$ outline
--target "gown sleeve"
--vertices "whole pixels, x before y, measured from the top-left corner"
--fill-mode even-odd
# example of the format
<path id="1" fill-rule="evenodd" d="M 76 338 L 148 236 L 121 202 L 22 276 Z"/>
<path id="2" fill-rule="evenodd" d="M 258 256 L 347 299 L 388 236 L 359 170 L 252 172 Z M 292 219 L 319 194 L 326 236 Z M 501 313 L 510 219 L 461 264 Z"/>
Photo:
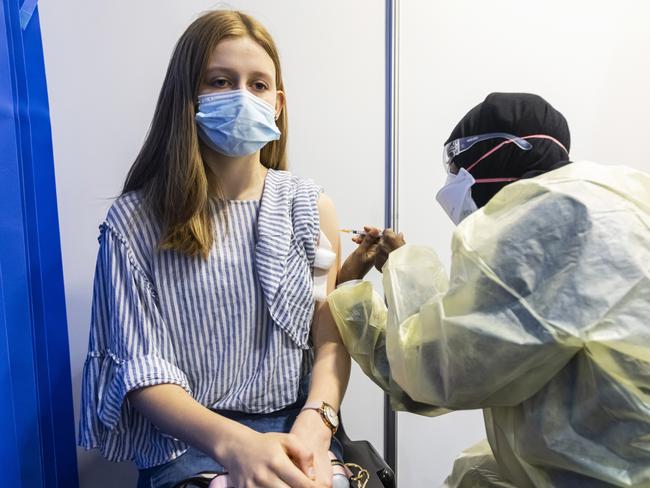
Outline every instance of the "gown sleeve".
<path id="1" fill-rule="evenodd" d="M 487 218 L 469 219 L 455 233 L 452 249 L 451 280 L 447 280 L 443 266 L 432 249 L 421 246 L 406 245 L 391 254 L 383 270 L 386 305 L 367 282 L 335 290 L 329 297 L 330 307 L 351 355 L 372 378 L 397 401 L 397 407 L 413 411 L 403 399 L 414 401 L 416 407 L 426 405 L 451 409 L 468 409 L 517 405 L 534 394 L 569 361 L 582 346 L 578 331 L 554 315 L 561 306 L 575 307 L 570 298 L 576 285 L 571 269 L 579 258 L 590 226 L 588 215 L 579 203 L 569 198 L 550 194 L 531 201 L 525 207 Z"/>

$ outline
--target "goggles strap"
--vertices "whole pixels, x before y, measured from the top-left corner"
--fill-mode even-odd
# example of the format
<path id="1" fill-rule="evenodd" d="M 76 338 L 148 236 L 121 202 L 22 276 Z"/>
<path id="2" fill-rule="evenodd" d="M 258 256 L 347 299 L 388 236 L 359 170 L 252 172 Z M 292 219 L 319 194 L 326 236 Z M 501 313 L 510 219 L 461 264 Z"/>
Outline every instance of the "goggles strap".
<path id="1" fill-rule="evenodd" d="M 483 160 L 498 150 L 502 147 L 507 144 L 511 144 L 514 142 L 511 140 L 506 140 L 496 146 L 482 156 L 465 170 L 469 172 L 475 167 Z M 526 136 L 519 138 L 524 140 L 529 139 L 544 139 L 549 140 L 555 143 L 561 147 L 568 155 L 568 151 L 562 143 L 555 138 L 551 136 L 542 134 L 535 134 L 533 135 Z M 499 178 L 497 179 L 487 179 L 477 180 L 475 181 L 481 183 L 485 183 L 498 182 L 493 180 L 506 181 L 514 181 L 519 178 Z"/>
<path id="2" fill-rule="evenodd" d="M 476 178 L 475 183 L 490 183 L 509 182 L 517 181 L 520 179 L 518 178 L 488 178 L 486 179 L 477 179 Z"/>

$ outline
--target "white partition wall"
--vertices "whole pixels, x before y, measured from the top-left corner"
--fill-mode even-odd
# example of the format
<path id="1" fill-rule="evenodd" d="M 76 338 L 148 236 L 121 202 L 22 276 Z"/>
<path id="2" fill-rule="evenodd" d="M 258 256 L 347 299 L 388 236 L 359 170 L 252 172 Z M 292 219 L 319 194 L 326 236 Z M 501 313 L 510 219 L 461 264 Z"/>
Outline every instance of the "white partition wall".
<path id="1" fill-rule="evenodd" d="M 598 162 L 624 164 L 650 172 L 647 144 L 650 128 L 650 3 L 640 0 L 620 2 L 579 0 L 534 2 L 510 0 L 481 1 L 463 0 L 440 2 L 400 0 L 400 223 L 408 241 L 431 244 L 445 261 L 449 263 L 452 223 L 435 202 L 435 194 L 446 179 L 440 159 L 443 143 L 462 116 L 491 92 L 532 92 L 543 96 L 567 117 L 572 133 L 572 160 L 590 159 Z M 480 412 L 461 412 L 434 419 L 425 419 L 406 414 L 399 414 L 399 487 L 438 487 L 451 470 L 453 460 L 460 451 L 485 436 Z"/>
<path id="2" fill-rule="evenodd" d="M 287 90 L 290 133 L 289 152 L 291 170 L 320 182 L 336 204 L 342 227 L 357 227 L 367 223 L 382 226 L 384 218 L 384 139 L 385 124 L 384 45 L 385 22 L 384 3 L 371 0 L 314 2 L 246 0 L 219 3 L 197 0 L 157 0 L 94 2 L 76 0 L 39 2 L 49 89 L 59 207 L 74 390 L 78 418 L 80 378 L 87 345 L 93 272 L 97 248 L 98 228 L 114 196 L 118 195 L 126 174 L 145 136 L 173 46 L 185 27 L 201 12 L 214 7 L 239 8 L 261 20 L 275 37 L 280 51 Z M 343 410 L 346 428 L 352 438 L 370 440 L 381 453 L 383 442 L 383 395 L 355 366 Z M 135 486 L 135 469 L 129 464 L 116 465 L 105 462 L 94 453 L 78 452 L 81 487 L 107 488 Z M 344 256 L 352 250 L 351 243 L 344 239 Z"/>

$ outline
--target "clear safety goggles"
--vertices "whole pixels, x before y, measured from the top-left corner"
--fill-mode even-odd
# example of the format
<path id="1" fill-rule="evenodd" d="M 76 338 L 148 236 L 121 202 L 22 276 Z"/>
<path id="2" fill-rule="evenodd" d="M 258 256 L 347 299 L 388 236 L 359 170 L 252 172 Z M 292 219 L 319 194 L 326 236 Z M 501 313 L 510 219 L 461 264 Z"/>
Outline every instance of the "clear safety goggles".
<path id="1" fill-rule="evenodd" d="M 523 150 L 529 150 L 533 147 L 529 142 L 520 137 L 506 133 L 495 132 L 465 137 L 451 141 L 444 146 L 443 151 L 443 165 L 446 171 L 448 171 L 453 158 L 465 151 L 469 149 L 474 145 L 479 142 L 492 139 L 505 139 L 509 142 L 513 143 Z"/>

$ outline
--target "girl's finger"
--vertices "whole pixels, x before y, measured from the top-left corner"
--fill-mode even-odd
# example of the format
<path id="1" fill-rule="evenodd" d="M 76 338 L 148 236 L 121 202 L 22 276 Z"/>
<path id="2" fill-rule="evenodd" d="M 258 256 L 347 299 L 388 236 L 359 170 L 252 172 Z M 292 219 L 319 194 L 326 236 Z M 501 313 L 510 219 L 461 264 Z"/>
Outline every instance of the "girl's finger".
<path id="1" fill-rule="evenodd" d="M 314 488 L 317 486 L 315 482 L 309 478 L 307 476 L 304 472 L 300 470 L 297 466 L 287 459 L 287 462 L 283 464 L 276 474 L 279 478 L 278 483 L 283 482 L 291 488 Z M 277 484 L 278 487 L 282 486 L 284 488 L 285 484 Z"/>
<path id="2" fill-rule="evenodd" d="M 274 477 L 274 478 L 270 480 L 266 483 L 264 484 L 263 488 L 292 488 L 287 484 L 279 478 L 278 477 Z"/>
<path id="3" fill-rule="evenodd" d="M 321 459 L 319 458 L 316 463 L 316 469 L 317 473 L 316 480 L 322 484 L 332 480 L 333 476 L 333 471 L 331 462 L 329 456 L 326 456 Z"/>
<path id="4" fill-rule="evenodd" d="M 283 439 L 284 448 L 291 459 L 295 462 L 297 466 L 304 474 L 314 467 L 314 456 L 313 452 L 305 447 L 293 434 L 289 434 Z"/>

